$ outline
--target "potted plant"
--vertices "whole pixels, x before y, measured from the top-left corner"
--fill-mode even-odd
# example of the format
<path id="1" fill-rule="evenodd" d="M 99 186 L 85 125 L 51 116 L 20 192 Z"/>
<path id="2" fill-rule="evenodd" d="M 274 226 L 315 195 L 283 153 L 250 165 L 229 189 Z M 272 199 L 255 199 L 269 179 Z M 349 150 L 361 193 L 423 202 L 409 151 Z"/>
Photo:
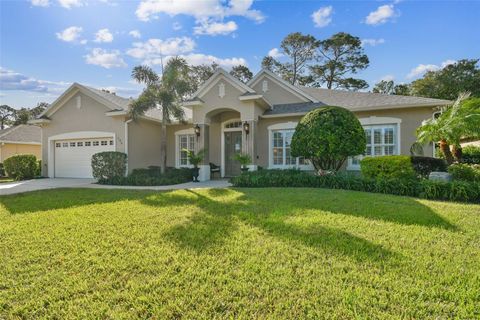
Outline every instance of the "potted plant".
<path id="1" fill-rule="evenodd" d="M 248 171 L 250 169 L 246 166 L 249 165 L 251 162 L 251 158 L 249 154 L 245 154 L 239 153 L 234 155 L 234 160 L 238 161 L 240 163 L 241 167 L 241 171 L 244 172 Z"/>
<path id="2" fill-rule="evenodd" d="M 193 182 L 199 182 L 198 178 L 199 174 L 199 170 L 198 165 L 203 161 L 205 153 L 205 150 L 203 149 L 200 150 L 196 153 L 193 151 L 185 149 L 181 149 L 186 152 L 190 164 L 193 165 L 192 173 L 193 177 Z"/>

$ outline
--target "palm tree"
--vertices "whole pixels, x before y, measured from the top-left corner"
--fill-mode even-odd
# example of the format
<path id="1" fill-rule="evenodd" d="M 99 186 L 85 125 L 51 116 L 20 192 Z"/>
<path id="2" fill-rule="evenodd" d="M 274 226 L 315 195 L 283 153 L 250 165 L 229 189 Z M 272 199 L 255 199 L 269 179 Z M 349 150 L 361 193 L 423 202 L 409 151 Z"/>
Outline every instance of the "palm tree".
<path id="1" fill-rule="evenodd" d="M 461 161 L 461 151 L 460 142 L 462 138 L 469 137 L 473 138 L 480 137 L 480 98 L 468 99 L 469 93 L 461 93 L 453 105 L 446 107 L 438 118 L 425 121 L 417 130 L 417 138 L 420 143 L 439 142 L 440 148 L 445 157 L 446 161 L 450 164 L 454 162 L 454 154 L 457 161 Z M 450 145 L 453 145 L 453 156 L 450 149 Z"/>
<path id="2" fill-rule="evenodd" d="M 180 121 L 184 121 L 184 111 L 181 106 L 181 103 L 192 90 L 191 82 L 189 78 L 189 67 L 184 58 L 174 57 L 169 60 L 164 68 L 162 64 L 162 73 L 159 75 L 151 68 L 147 66 L 136 66 L 132 72 L 132 78 L 136 81 L 145 85 L 146 87 L 138 98 L 131 103 L 130 108 L 130 114 L 133 119 L 136 119 L 150 109 L 160 109 L 162 114 L 160 145 L 162 159 L 161 164 L 161 172 L 164 173 L 166 168 L 166 139 L 167 124 L 172 121 L 172 117 Z"/>

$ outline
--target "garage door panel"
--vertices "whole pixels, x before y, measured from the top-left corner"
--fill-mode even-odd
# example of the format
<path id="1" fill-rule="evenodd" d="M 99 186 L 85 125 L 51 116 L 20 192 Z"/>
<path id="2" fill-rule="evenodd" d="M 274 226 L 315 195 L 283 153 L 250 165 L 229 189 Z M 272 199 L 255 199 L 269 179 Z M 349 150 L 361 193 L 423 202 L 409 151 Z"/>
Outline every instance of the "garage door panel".
<path id="1" fill-rule="evenodd" d="M 114 141 L 112 137 L 99 137 L 99 138 L 64 140 L 55 141 L 55 177 L 84 178 L 92 178 L 91 159 L 94 154 L 107 151 L 115 151 Z"/>

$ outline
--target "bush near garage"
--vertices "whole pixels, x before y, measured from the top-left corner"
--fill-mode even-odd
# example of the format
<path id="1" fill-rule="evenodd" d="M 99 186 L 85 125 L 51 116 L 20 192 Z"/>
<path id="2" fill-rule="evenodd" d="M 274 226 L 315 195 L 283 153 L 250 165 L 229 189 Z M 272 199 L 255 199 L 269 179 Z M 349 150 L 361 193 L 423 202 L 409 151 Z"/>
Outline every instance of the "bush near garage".
<path id="1" fill-rule="evenodd" d="M 449 182 L 443 182 L 426 180 L 398 178 L 388 178 L 382 177 L 374 179 L 346 173 L 342 173 L 323 175 L 318 176 L 304 171 L 296 170 L 263 170 L 248 172 L 236 177 L 231 178 L 230 182 L 236 187 L 308 187 L 317 188 L 340 189 L 360 191 L 418 197 L 435 200 L 444 200 L 464 202 L 480 203 L 480 182 L 474 182 L 457 181 Z"/>
<path id="2" fill-rule="evenodd" d="M 153 186 L 170 185 L 184 183 L 192 181 L 192 170 L 189 168 L 167 168 L 164 174 L 161 173 L 160 167 L 155 166 L 151 166 L 148 168 L 141 168 L 132 170 L 132 173 L 127 176 L 117 177 L 110 179 L 105 179 L 98 182 L 102 184 L 117 185 L 144 186 Z"/>
<path id="3" fill-rule="evenodd" d="M 5 172 L 7 176 L 17 181 L 22 180 L 31 179 L 37 176 L 38 170 L 38 164 L 35 155 L 27 154 L 20 155 L 15 155 L 5 159 L 3 163 Z"/>
<path id="4" fill-rule="evenodd" d="M 117 178 L 124 177 L 126 173 L 127 157 L 126 153 L 112 151 L 110 152 L 102 152 L 94 154 L 91 160 L 93 177 L 100 182 L 104 181 L 108 181 Z"/>

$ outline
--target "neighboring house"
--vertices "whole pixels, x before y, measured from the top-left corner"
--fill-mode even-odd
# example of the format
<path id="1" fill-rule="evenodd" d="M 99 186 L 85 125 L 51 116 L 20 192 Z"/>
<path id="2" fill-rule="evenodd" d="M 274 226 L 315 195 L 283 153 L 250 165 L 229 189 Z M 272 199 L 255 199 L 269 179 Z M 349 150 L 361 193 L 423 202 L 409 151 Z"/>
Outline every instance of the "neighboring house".
<path id="1" fill-rule="evenodd" d="M 4 160 L 16 154 L 31 154 L 36 155 L 37 159 L 41 159 L 41 130 L 39 127 L 31 125 L 20 125 L 0 130 L 0 163 L 3 163 Z"/>
<path id="2" fill-rule="evenodd" d="M 246 85 L 219 68 L 198 90 L 184 105 L 187 111 L 187 123 L 171 123 L 167 129 L 167 165 L 173 167 L 185 167 L 190 165 L 183 149 L 198 150 L 204 148 L 208 150 L 204 163 L 201 167 L 200 178 L 206 181 L 210 176 L 209 163 L 221 165 L 221 176 L 232 176 L 240 173 L 240 166 L 231 157 L 238 152 L 251 154 L 252 160 L 251 168 L 290 168 L 313 169 L 307 162 L 290 156 L 290 141 L 297 123 L 307 112 L 319 107 L 331 105 L 344 107 L 355 113 L 366 130 L 368 142 L 366 153 L 372 155 L 409 154 L 409 148 L 416 140 L 415 131 L 422 121 L 431 117 L 438 106 L 447 105 L 450 101 L 417 97 L 341 91 L 293 86 L 267 70 L 261 71 Z M 136 121 L 131 120 L 128 115 L 129 100 L 112 94 L 75 83 L 46 110 L 34 123 L 42 126 L 43 157 L 44 161 L 43 175 L 53 177 L 91 177 L 90 159 L 93 154 L 100 151 L 114 150 L 128 153 L 128 170 L 160 164 L 160 112 L 150 112 Z M 359 170 L 359 158 L 349 159 L 345 169 Z M 425 154 L 432 154 L 433 150 L 431 145 L 424 147 Z"/>

